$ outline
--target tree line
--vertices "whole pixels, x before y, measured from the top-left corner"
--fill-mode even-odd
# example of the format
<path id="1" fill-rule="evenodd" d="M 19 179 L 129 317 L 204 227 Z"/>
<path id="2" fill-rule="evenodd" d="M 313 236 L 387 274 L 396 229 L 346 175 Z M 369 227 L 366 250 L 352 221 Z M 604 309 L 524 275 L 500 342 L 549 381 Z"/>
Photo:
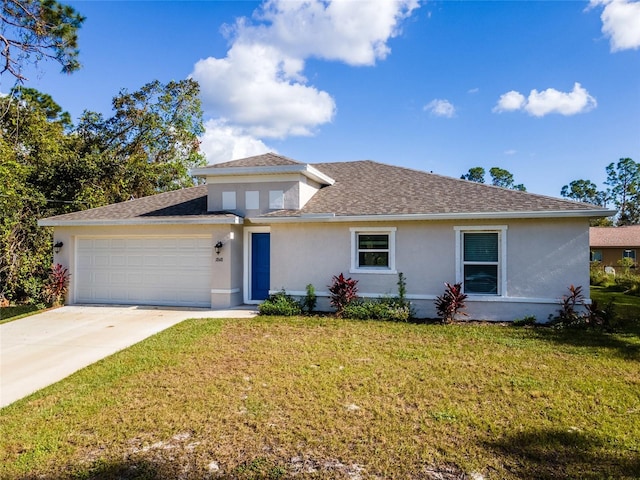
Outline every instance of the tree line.
<path id="1" fill-rule="evenodd" d="M 107 118 L 100 113 L 85 111 L 76 125 L 72 124 L 69 115 L 47 94 L 18 85 L 10 96 L 0 97 L 0 275 L 1 294 L 12 300 L 19 301 L 38 298 L 51 263 L 51 231 L 37 226 L 38 218 L 62 214 L 194 185 L 188 171 L 205 164 L 204 156 L 199 152 L 199 138 L 204 132 L 198 85 L 193 79 L 163 83 L 154 80 L 133 93 L 123 90 L 112 99 L 113 114 Z"/>
<path id="2" fill-rule="evenodd" d="M 609 225 L 623 226 L 640 224 L 640 164 L 629 158 L 620 158 L 617 162 L 613 162 L 606 166 L 606 179 L 604 183 L 607 188 L 601 189 L 592 181 L 583 179 L 574 180 L 561 188 L 560 196 L 573 200 L 603 207 L 615 207 L 619 213 L 613 218 L 596 221 L 595 224 L 604 226 Z M 515 183 L 513 175 L 508 171 L 498 167 L 494 167 L 489 170 L 492 185 L 515 190 L 526 191 L 525 185 Z M 485 169 L 481 167 L 472 167 L 460 178 L 485 184 Z"/>

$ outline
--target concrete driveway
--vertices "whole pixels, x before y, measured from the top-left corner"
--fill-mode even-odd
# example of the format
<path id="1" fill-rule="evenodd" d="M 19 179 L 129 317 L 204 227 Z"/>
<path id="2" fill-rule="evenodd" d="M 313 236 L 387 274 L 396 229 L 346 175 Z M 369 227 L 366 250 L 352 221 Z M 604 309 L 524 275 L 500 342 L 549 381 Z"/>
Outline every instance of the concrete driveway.
<path id="1" fill-rule="evenodd" d="M 138 306 L 65 306 L 22 319 L 0 325 L 0 408 L 64 378 L 80 369 L 189 318 L 250 318 L 256 314 L 256 308 L 241 307 L 229 310 L 217 310 Z"/>

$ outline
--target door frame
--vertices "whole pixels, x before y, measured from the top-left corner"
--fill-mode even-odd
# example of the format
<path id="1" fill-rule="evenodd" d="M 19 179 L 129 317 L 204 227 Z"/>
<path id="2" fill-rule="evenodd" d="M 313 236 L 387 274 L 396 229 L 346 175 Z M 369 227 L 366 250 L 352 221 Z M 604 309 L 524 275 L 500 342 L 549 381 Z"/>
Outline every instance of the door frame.
<path id="1" fill-rule="evenodd" d="M 246 304 L 258 304 L 262 303 L 262 300 L 252 300 L 251 283 L 251 279 L 252 273 L 251 269 L 252 251 L 252 233 L 270 233 L 270 227 L 266 226 L 256 226 L 254 227 L 245 227 L 243 233 L 243 302 Z"/>

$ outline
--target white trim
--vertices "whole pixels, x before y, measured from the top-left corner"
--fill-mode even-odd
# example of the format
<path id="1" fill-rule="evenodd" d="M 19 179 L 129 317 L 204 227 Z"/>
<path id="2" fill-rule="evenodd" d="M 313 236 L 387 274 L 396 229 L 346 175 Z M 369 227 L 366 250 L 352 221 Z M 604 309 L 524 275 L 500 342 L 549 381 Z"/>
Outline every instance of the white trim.
<path id="1" fill-rule="evenodd" d="M 543 304 L 560 304 L 561 300 L 557 298 L 514 297 L 498 296 L 492 295 L 490 296 L 469 296 L 466 302 L 489 303 L 520 303 Z M 413 294 L 409 294 L 404 297 L 408 300 L 414 300 L 435 301 L 438 295 Z M 356 295 L 360 298 L 382 298 L 389 297 L 393 298 L 397 294 L 389 293 L 359 293 Z M 307 295 L 307 291 L 294 291 L 285 290 L 286 294 L 296 297 L 303 297 Z M 327 291 L 315 291 L 316 297 L 328 298 L 331 294 Z M 277 290 L 270 290 L 269 294 L 274 294 L 282 291 L 282 289 Z"/>
<path id="2" fill-rule="evenodd" d="M 270 233 L 270 227 L 260 226 L 255 227 L 245 227 L 243 233 L 243 302 L 246 304 L 259 304 L 263 302 L 251 299 L 251 252 L 252 233 Z"/>
<path id="3" fill-rule="evenodd" d="M 209 167 L 197 168 L 190 171 L 190 176 L 202 176 L 207 177 L 207 184 L 217 177 L 238 177 L 256 175 L 295 174 L 300 174 L 319 183 L 327 185 L 333 185 L 336 181 L 309 164 L 295 164 L 293 165 L 281 165 L 254 167 L 222 167 L 224 168 Z M 234 183 L 240 179 L 235 179 Z M 242 182 L 246 181 L 243 178 Z"/>
<path id="4" fill-rule="evenodd" d="M 351 245 L 351 263 L 349 273 L 354 274 L 397 274 L 395 262 L 396 243 L 395 239 L 397 227 L 350 227 Z M 358 233 L 377 233 L 389 236 L 389 263 L 388 267 L 360 267 L 358 264 Z"/>
<path id="5" fill-rule="evenodd" d="M 238 293 L 240 292 L 240 288 L 233 288 L 231 289 L 211 289 L 211 294 L 233 294 Z"/>
<path id="6" fill-rule="evenodd" d="M 143 218 L 139 217 L 123 219 L 85 220 L 56 220 L 52 218 L 38 220 L 38 226 L 45 227 L 80 226 L 108 226 L 131 225 L 164 225 L 171 224 L 175 225 L 186 224 L 199 224 L 204 225 L 227 224 L 244 224 L 244 218 L 235 216 L 207 218 L 187 218 L 190 216 L 178 216 L 163 218 Z"/>
<path id="7" fill-rule="evenodd" d="M 596 218 L 607 217 L 615 215 L 617 211 L 602 209 L 581 210 L 502 212 L 474 212 L 427 214 L 368 215 L 337 215 L 325 212 L 321 217 L 306 215 L 283 217 L 252 217 L 248 218 L 252 223 L 261 224 L 285 223 L 320 222 L 363 222 L 402 221 L 441 220 L 473 220 L 547 218 Z"/>
<path id="8" fill-rule="evenodd" d="M 498 277 L 498 291 L 497 295 L 487 294 L 479 294 L 467 293 L 469 301 L 481 297 L 507 297 L 507 235 L 508 225 L 472 225 L 470 226 L 453 226 L 456 235 L 455 240 L 455 255 L 456 283 L 462 283 L 464 292 L 464 285 L 462 237 L 465 232 L 478 232 L 498 233 L 499 250 L 498 267 L 499 265 Z"/>

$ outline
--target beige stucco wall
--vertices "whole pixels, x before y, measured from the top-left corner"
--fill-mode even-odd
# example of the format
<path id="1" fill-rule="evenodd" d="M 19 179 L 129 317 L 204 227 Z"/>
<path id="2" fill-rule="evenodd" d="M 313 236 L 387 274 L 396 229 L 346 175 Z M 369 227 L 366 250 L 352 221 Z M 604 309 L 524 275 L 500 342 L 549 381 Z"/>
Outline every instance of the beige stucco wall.
<path id="1" fill-rule="evenodd" d="M 203 235 L 210 236 L 212 249 L 218 241 L 222 241 L 224 245 L 219 256 L 213 253 L 211 290 L 212 308 L 224 308 L 242 304 L 242 226 L 225 224 L 221 225 L 164 225 L 108 226 L 56 227 L 54 231 L 54 242 L 62 241 L 64 245 L 59 254 L 54 254 L 54 263 L 60 263 L 68 268 L 71 273 L 67 302 L 73 303 L 75 298 L 75 291 L 74 274 L 76 267 L 76 241 L 78 237 L 101 236 L 174 236 Z"/>
<path id="2" fill-rule="evenodd" d="M 579 219 L 551 220 L 409 222 L 352 224 L 348 223 L 298 224 L 275 224 L 271 226 L 271 285 L 273 290 L 285 289 L 296 294 L 304 292 L 306 285 L 311 283 L 320 295 L 326 295 L 332 276 L 342 273 L 358 280 L 359 293 L 365 296 L 396 295 L 398 275 L 389 274 L 349 273 L 351 261 L 351 227 L 396 227 L 396 271 L 404 273 L 407 283 L 407 293 L 416 308 L 418 316 L 435 317 L 434 298 L 445 290 L 443 282 L 456 282 L 455 256 L 456 226 L 507 226 L 505 238 L 507 245 L 506 263 L 507 269 L 507 286 L 503 296 L 478 296 L 469 298 L 467 310 L 472 318 L 483 319 L 511 320 L 534 314 L 540 321 L 546 321 L 549 314 L 557 310 L 557 300 L 565 293 L 569 284 L 582 285 L 588 292 L 589 274 L 588 220 Z M 320 308 L 328 307 L 326 298 L 319 303 Z"/>

